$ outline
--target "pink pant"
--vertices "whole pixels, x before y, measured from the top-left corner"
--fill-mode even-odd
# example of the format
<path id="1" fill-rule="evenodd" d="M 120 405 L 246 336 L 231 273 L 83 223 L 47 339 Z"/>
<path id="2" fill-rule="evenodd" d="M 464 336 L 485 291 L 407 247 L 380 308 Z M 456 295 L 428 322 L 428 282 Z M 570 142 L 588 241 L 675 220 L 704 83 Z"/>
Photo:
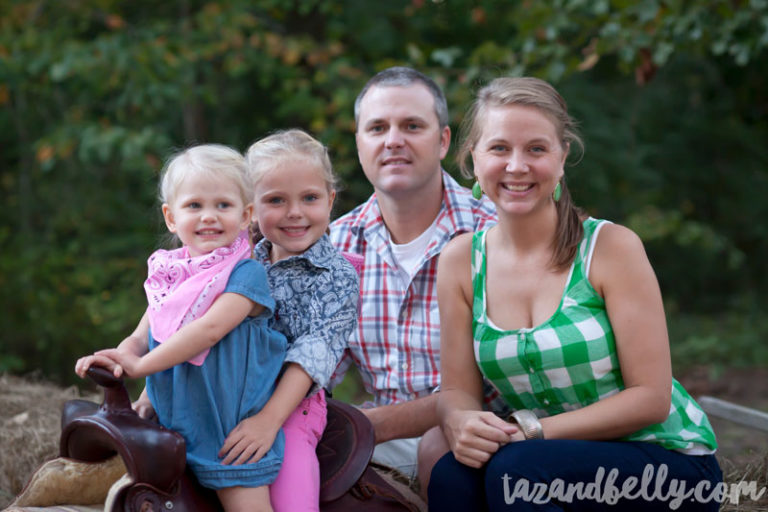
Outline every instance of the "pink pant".
<path id="1" fill-rule="evenodd" d="M 272 506 L 275 512 L 302 512 L 319 510 L 319 492 L 320 484 L 319 465 L 316 453 L 316 448 L 326 426 L 327 408 L 324 391 L 320 391 L 312 396 L 303 400 L 283 424 L 283 429 L 286 439 L 283 463 L 276 479 L 270 486 L 270 495 Z"/>

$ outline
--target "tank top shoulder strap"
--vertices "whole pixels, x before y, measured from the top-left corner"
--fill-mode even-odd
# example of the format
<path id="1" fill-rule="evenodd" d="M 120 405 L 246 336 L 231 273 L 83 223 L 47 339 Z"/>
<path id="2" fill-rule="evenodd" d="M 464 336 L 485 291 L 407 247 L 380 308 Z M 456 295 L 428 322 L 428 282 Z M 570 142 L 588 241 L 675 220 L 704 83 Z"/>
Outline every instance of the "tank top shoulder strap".
<path id="1" fill-rule="evenodd" d="M 610 221 L 589 217 L 583 221 L 584 234 L 582 241 L 577 252 L 575 266 L 581 268 L 584 278 L 588 278 L 595 247 L 598 235 L 603 226 L 610 223 Z"/>
<path id="2" fill-rule="evenodd" d="M 473 289 L 473 317 L 474 321 L 484 321 L 485 313 L 485 292 L 486 270 L 486 240 L 488 229 L 482 231 L 473 233 L 472 244 L 471 270 Z"/>

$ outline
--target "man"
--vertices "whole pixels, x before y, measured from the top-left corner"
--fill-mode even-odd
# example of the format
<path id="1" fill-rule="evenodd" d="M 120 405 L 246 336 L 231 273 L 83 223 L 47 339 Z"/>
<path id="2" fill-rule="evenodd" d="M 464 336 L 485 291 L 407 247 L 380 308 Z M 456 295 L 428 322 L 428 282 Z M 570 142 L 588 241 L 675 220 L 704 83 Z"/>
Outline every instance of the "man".
<path id="1" fill-rule="evenodd" d="M 355 101 L 356 141 L 360 165 L 375 191 L 367 201 L 331 224 L 331 239 L 339 249 L 365 256 L 360 281 L 362 307 L 357 329 L 350 340 L 349 351 L 337 373 L 342 375 L 352 362 L 358 366 L 366 390 L 374 396 L 374 407 L 362 409 L 374 426 L 377 445 L 373 459 L 412 478 L 417 474 L 417 444 L 424 433 L 437 425 L 435 388 L 439 385 L 440 328 L 436 286 L 436 274 L 438 255 L 447 242 L 460 233 L 484 229 L 496 221 L 493 205 L 487 199 L 477 200 L 441 168 L 441 161 L 447 154 L 451 138 L 446 101 L 443 92 L 433 80 L 410 68 L 394 67 L 378 73 L 365 85 Z M 422 457 L 419 473 L 423 483 L 436 459 L 448 449 L 443 440 L 433 454 Z"/>

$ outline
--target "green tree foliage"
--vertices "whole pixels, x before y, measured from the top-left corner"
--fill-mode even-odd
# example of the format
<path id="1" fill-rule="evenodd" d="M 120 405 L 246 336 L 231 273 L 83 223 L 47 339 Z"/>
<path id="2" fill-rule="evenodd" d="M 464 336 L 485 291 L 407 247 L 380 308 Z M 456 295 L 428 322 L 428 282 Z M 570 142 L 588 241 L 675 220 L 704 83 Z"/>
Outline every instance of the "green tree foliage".
<path id="1" fill-rule="evenodd" d="M 651 1 L 607 0 L 504 1 L 498 0 L 393 0 L 386 2 L 300 0 L 222 1 L 4 0 L 0 2 L 0 188 L 4 207 L 0 215 L 0 300 L 3 332 L 0 344 L 0 370 L 23 372 L 40 367 L 50 378 L 69 380 L 74 357 L 97 347 L 116 344 L 138 321 L 144 302 L 141 288 L 146 258 L 163 232 L 156 201 L 156 178 L 164 160 L 175 150 L 198 142 L 220 142 L 243 150 L 254 140 L 275 129 L 297 126 L 308 129 L 329 145 L 336 169 L 345 183 L 336 211 L 348 210 L 371 192 L 356 162 L 352 102 L 363 83 L 374 72 L 394 64 L 412 65 L 433 76 L 447 91 L 455 130 L 476 87 L 496 76 L 530 74 L 556 82 L 581 122 L 588 149 L 579 165 L 568 170 L 575 197 L 592 213 L 629 224 L 644 237 L 673 310 L 706 311 L 727 306 L 740 297 L 756 297 L 768 289 L 760 264 L 768 257 L 763 193 L 766 189 L 766 73 L 762 70 L 768 44 L 768 3 L 764 0 Z"/>

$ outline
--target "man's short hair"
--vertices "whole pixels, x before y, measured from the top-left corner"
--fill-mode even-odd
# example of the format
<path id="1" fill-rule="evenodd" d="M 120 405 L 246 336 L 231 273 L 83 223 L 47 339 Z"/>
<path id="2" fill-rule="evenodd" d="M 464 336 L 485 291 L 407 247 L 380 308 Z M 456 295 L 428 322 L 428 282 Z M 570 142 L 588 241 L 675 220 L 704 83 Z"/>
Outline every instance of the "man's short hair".
<path id="1" fill-rule="evenodd" d="M 434 109 L 441 129 L 449 124 L 449 120 L 447 104 L 445 96 L 442 90 L 435 81 L 418 71 L 409 67 L 397 66 L 388 68 L 374 75 L 366 84 L 356 98 L 354 105 L 354 115 L 356 126 L 359 120 L 360 103 L 370 88 L 377 86 L 396 86 L 405 87 L 420 83 L 426 87 L 433 97 L 434 101 Z"/>

